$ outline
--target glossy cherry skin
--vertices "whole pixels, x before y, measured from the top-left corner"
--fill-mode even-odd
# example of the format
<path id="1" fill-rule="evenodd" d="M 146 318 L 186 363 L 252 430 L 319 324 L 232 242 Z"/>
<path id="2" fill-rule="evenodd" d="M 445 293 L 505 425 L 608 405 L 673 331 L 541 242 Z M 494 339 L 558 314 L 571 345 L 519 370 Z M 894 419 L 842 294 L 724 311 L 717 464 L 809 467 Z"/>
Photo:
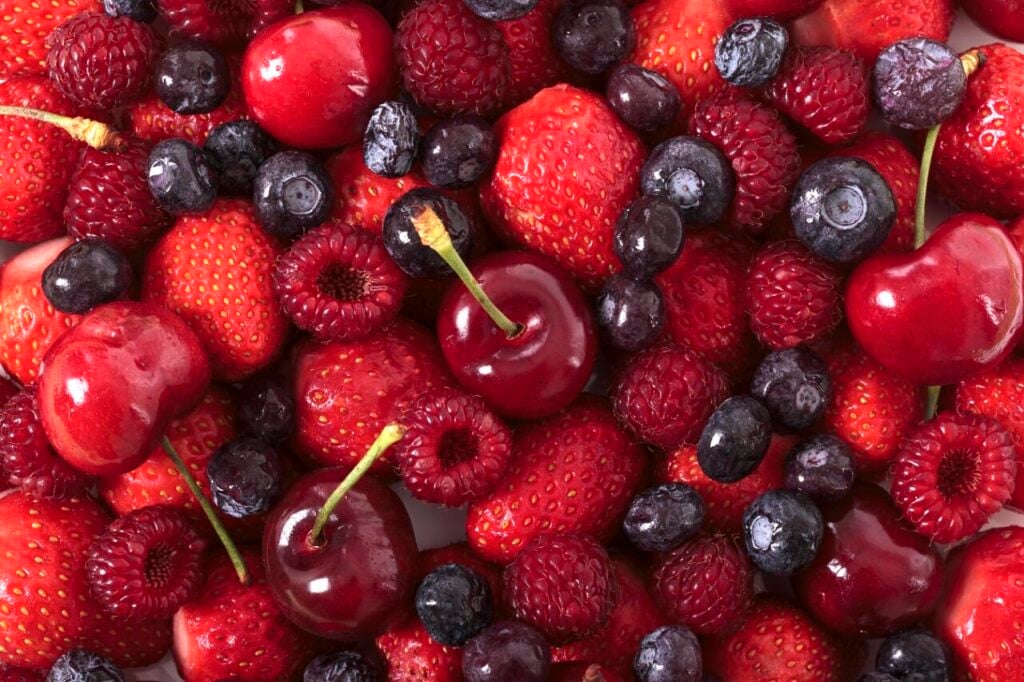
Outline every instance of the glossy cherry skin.
<path id="1" fill-rule="evenodd" d="M 145 460 L 162 437 L 170 420 L 194 407 L 203 398 L 211 378 L 209 362 L 200 340 L 180 318 L 162 306 L 150 303 L 118 302 L 95 308 L 51 347 L 44 359 L 44 371 L 38 385 L 40 416 L 48 439 L 56 451 L 73 466 L 91 475 L 108 476 L 129 472 Z"/>
<path id="2" fill-rule="evenodd" d="M 284 614 L 296 625 L 319 636 L 344 641 L 370 640 L 406 616 L 415 584 L 417 547 L 410 519 L 399 497 L 383 484 L 365 476 L 335 507 L 324 529 L 324 536 L 318 545 L 311 543 L 310 534 L 316 515 L 328 497 L 346 475 L 347 469 L 335 467 L 314 471 L 296 482 L 268 518 L 264 532 L 264 559 L 273 596 Z"/>
<path id="3" fill-rule="evenodd" d="M 287 145 L 302 148 L 326 148 L 342 146 L 361 138 L 373 108 L 394 93 L 396 69 L 392 54 L 392 32 L 384 18 L 367 4 L 351 2 L 339 6 L 308 11 L 274 24 L 257 35 L 247 47 L 242 64 L 242 86 L 247 104 L 256 121 L 270 134 Z"/>
<path id="4" fill-rule="evenodd" d="M 864 261 L 852 274 L 846 290 L 846 314 L 852 334 L 870 356 L 894 373 L 923 386 L 953 384 L 999 363 L 1012 349 L 1024 321 L 1024 270 L 1020 254 L 1000 222 L 980 214 L 960 214 L 944 222 L 922 247 L 913 253 L 876 255 Z"/>
<path id="5" fill-rule="evenodd" d="M 443 353 L 452 372 L 465 388 L 484 397 L 495 410 L 504 416 L 515 418 L 536 418 L 552 414 L 567 406 L 584 388 L 596 360 L 597 338 L 593 317 L 584 296 L 570 276 L 549 258 L 535 253 L 514 251 L 496 253 L 480 259 L 471 269 L 485 292 L 505 315 L 521 326 L 520 332 L 511 339 L 500 329 L 461 283 L 453 284 L 442 301 L 438 316 L 437 331 Z"/>
<path id="6" fill-rule="evenodd" d="M 845 500 L 823 508 L 825 531 L 821 548 L 813 563 L 794 579 L 796 593 L 806 608 L 820 623 L 841 634 L 871 637 L 881 637 L 919 621 L 931 613 L 942 589 L 942 558 L 925 538 L 916 534 L 903 522 L 886 492 L 874 485 L 861 484 L 854 488 L 853 494 Z"/>
<path id="7" fill-rule="evenodd" d="M 1004 39 L 1015 41 L 1024 41 L 1024 0 L 963 0 L 962 5 L 967 14 L 977 22 L 985 30 Z"/>

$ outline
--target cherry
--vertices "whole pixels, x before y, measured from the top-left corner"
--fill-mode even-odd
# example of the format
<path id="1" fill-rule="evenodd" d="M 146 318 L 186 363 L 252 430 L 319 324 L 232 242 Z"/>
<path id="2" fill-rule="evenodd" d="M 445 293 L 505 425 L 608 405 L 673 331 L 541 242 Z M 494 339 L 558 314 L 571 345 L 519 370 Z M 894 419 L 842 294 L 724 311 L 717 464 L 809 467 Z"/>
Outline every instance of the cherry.
<path id="1" fill-rule="evenodd" d="M 333 7 L 309 11 L 278 22 L 258 34 L 247 47 L 242 64 L 242 86 L 247 105 L 261 127 L 286 145 L 308 149 L 338 147 L 361 138 L 373 109 L 394 92 L 396 71 L 392 53 L 392 33 L 385 19 L 368 5 L 352 2 Z"/>
<path id="2" fill-rule="evenodd" d="M 1024 0 L 964 0 L 962 6 L 968 15 L 987 31 L 1007 40 L 1018 41 L 1024 41 Z"/>
<path id="3" fill-rule="evenodd" d="M 845 500 L 823 508 L 825 531 L 820 550 L 811 565 L 795 578 L 796 593 L 805 606 L 820 623 L 840 634 L 873 637 L 881 637 L 919 621 L 930 613 L 938 600 L 942 584 L 942 558 L 925 538 L 916 534 L 899 518 L 899 514 L 886 492 L 874 485 L 861 484 L 854 488 L 853 494 Z"/>

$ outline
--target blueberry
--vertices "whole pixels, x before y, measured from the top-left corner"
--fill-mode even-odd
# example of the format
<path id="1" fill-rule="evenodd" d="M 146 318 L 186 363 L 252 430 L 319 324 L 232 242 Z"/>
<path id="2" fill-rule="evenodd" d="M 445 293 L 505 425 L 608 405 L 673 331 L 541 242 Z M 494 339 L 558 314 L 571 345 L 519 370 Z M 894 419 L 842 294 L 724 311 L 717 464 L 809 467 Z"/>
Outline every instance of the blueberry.
<path id="1" fill-rule="evenodd" d="M 451 563 L 438 567 L 424 577 L 417 590 L 415 600 L 416 611 L 427 632 L 434 641 L 447 646 L 461 646 L 488 627 L 493 617 L 493 601 L 489 584 L 481 575 L 463 565 Z"/>
<path id="2" fill-rule="evenodd" d="M 371 115 L 363 136 L 363 158 L 367 168 L 376 174 L 384 177 L 395 178 L 401 177 L 409 173 L 416 158 L 420 138 L 418 124 L 415 116 L 408 106 L 399 101 L 387 101 L 377 106 Z"/>
<path id="3" fill-rule="evenodd" d="M 222 53 L 211 45 L 197 40 L 186 40 L 170 48 L 161 55 L 155 67 L 155 90 L 160 99 L 172 110 L 180 114 L 199 114 L 211 112 L 222 103 L 229 92 L 231 80 L 228 64 Z"/>
<path id="4" fill-rule="evenodd" d="M 555 18 L 552 28 L 552 36 L 555 46 L 563 60 L 573 68 L 588 74 L 600 74 L 627 56 L 635 46 L 636 34 L 632 18 L 627 6 L 619 0 L 568 0 L 562 6 Z"/>
<path id="5" fill-rule="evenodd" d="M 269 234 L 286 237 L 295 237 L 305 231 L 322 223 L 328 218 L 334 199 L 334 191 L 331 179 L 327 172 L 314 156 L 306 152 L 294 151 L 283 151 L 272 156 L 260 167 L 254 180 L 253 199 L 257 216 L 264 230 Z"/>
<path id="6" fill-rule="evenodd" d="M 263 513 L 269 510 L 280 494 L 282 485 L 282 472 L 280 459 L 277 453 L 270 445 L 256 438 L 242 437 L 223 444 L 215 451 L 207 465 L 207 473 L 213 502 L 223 513 L 234 518 L 245 518 Z"/>
<path id="7" fill-rule="evenodd" d="M 899 680 L 918 682 L 948 682 L 952 677 L 953 672 L 950 651 L 944 642 L 926 630 L 915 628 L 894 633 L 884 640 L 876 654 L 876 668 L 879 672 L 889 674 Z"/>
<path id="8" fill-rule="evenodd" d="M 820 502 L 827 502 L 841 499 L 849 493 L 854 483 L 855 471 L 852 454 L 845 442 L 833 435 L 819 435 L 797 445 L 787 456 L 784 481 L 787 488 L 800 491 Z"/>
<path id="9" fill-rule="evenodd" d="M 858 158 L 846 157 L 834 157 L 821 160 L 808 167 L 800 177 L 792 195 L 790 209 L 792 223 L 797 237 L 812 251 L 825 260 L 836 263 L 847 263 L 861 259 L 879 247 L 887 238 L 892 227 L 896 209 L 891 189 L 884 179 L 872 165 Z"/>
<path id="10" fill-rule="evenodd" d="M 126 17 L 140 23 L 149 23 L 153 21 L 157 18 L 158 14 L 154 0 L 103 0 L 103 7 L 106 14 L 112 17 Z"/>
<path id="11" fill-rule="evenodd" d="M 661 627 L 645 636 L 641 642 L 634 659 L 633 670 L 637 682 L 700 682 L 702 678 L 702 663 L 701 648 L 697 637 L 687 628 L 673 625 Z"/>
<path id="12" fill-rule="evenodd" d="M 480 634 L 468 641 L 463 649 L 462 667 L 465 682 L 546 682 L 551 666 L 551 654 L 549 645 L 538 631 L 523 623 L 516 621 L 503 621 L 494 624 Z"/>
<path id="13" fill-rule="evenodd" d="M 775 77 L 781 64 L 789 42 L 788 32 L 781 24 L 769 18 L 750 18 L 737 21 L 728 28 L 716 45 L 714 58 L 716 67 L 724 80 L 733 85 L 744 87 L 753 87 L 766 84 Z"/>
<path id="14" fill-rule="evenodd" d="M 498 153 L 498 143 L 490 124 L 479 116 L 471 115 L 460 115 L 440 122 L 428 131 L 422 146 L 422 169 L 428 181 L 436 187 L 447 189 L 465 188 L 474 184 L 493 167 Z"/>
<path id="15" fill-rule="evenodd" d="M 124 682 L 124 676 L 121 670 L 107 658 L 91 652 L 80 649 L 76 649 L 67 652 L 58 658 L 50 669 L 46 678 L 46 682 Z"/>
<path id="16" fill-rule="evenodd" d="M 681 100 L 679 93 L 675 86 L 662 75 L 634 64 L 620 64 L 611 72 L 606 87 L 606 97 L 611 107 L 624 122 L 639 131 L 653 131 L 664 127 L 674 121 L 680 110 Z"/>
<path id="17" fill-rule="evenodd" d="M 148 170 L 148 183 L 151 192 L 161 206 L 170 214 L 204 213 L 216 200 L 217 174 L 209 160 L 201 149 L 189 141 L 178 138 L 170 138 L 157 143 L 150 152 Z"/>
<path id="18" fill-rule="evenodd" d="M 880 53 L 874 65 L 874 95 L 883 117 L 891 124 L 908 129 L 928 129 L 944 121 L 959 107 L 965 95 L 967 79 L 963 66 L 956 52 L 946 44 L 925 38 L 910 38 L 894 43 Z"/>
<path id="19" fill-rule="evenodd" d="M 665 306 L 660 287 L 654 282 L 647 280 L 636 280 L 620 274 L 607 277 L 597 301 L 597 314 L 599 325 L 612 345 L 623 350 L 634 352 L 650 346 L 660 337 L 665 319 Z"/>
<path id="20" fill-rule="evenodd" d="M 813 561 L 821 545 L 824 529 L 823 517 L 811 499 L 802 493 L 788 490 L 772 490 L 762 494 L 746 508 L 743 519 L 744 540 L 748 555 L 756 566 L 766 573 L 773 575 L 791 575 L 805 568 Z"/>
<path id="21" fill-rule="evenodd" d="M 230 195 L 251 197 L 255 178 L 259 167 L 279 150 L 275 140 L 254 122 L 242 120 L 221 124 L 211 131 L 204 144 L 204 150 L 219 176 L 219 188 L 222 193 Z"/>
<path id="22" fill-rule="evenodd" d="M 680 136 L 662 142 L 651 151 L 641 171 L 641 189 L 645 195 L 663 195 L 681 205 L 687 223 L 703 225 L 714 223 L 721 219 L 732 200 L 734 189 L 734 179 L 730 163 L 716 146 L 700 138 L 689 136 Z"/>
<path id="23" fill-rule="evenodd" d="M 475 14 L 490 21 L 504 21 L 522 17 L 532 10 L 537 4 L 539 0 L 463 0 L 466 6 Z"/>
<path id="24" fill-rule="evenodd" d="M 377 664 L 358 652 L 349 651 L 318 656 L 310 661 L 304 669 L 302 682 L 383 682 L 383 678 Z"/>
<path id="25" fill-rule="evenodd" d="M 703 524 L 705 511 L 702 498 L 692 487 L 679 483 L 667 483 L 648 488 L 634 497 L 623 522 L 624 532 L 632 544 L 643 551 L 654 552 L 666 552 L 676 548 L 698 532 Z"/>
<path id="26" fill-rule="evenodd" d="M 875 672 L 863 673 L 858 679 L 857 677 L 857 682 L 900 682 L 898 679 L 886 673 Z M 912 680 L 908 680 L 908 682 L 915 682 Z"/>
<path id="27" fill-rule="evenodd" d="M 777 424 L 796 431 L 805 429 L 816 423 L 824 414 L 831 396 L 831 381 L 826 363 L 815 353 L 802 346 L 770 353 L 763 358 L 754 375 L 751 384 L 751 394 L 763 401 Z"/>
<path id="28" fill-rule="evenodd" d="M 465 260 L 471 250 L 475 233 L 475 226 L 454 201 L 434 189 L 418 188 L 409 191 L 390 207 L 384 219 L 382 235 L 385 247 L 392 259 L 408 275 L 419 278 L 441 277 L 453 274 L 451 270 L 438 254 L 422 244 L 412 221 L 426 208 L 432 209 L 443 222 L 459 255 Z"/>
<path id="29" fill-rule="evenodd" d="M 698 463 L 705 474 L 713 480 L 724 483 L 731 483 L 743 479 L 755 470 L 762 460 L 769 446 L 772 434 L 770 413 L 761 402 L 751 396 L 733 396 L 722 403 L 709 418 L 701 434 L 697 448 Z"/>
<path id="30" fill-rule="evenodd" d="M 295 401 L 290 382 L 274 376 L 257 376 L 246 381 L 240 393 L 238 404 L 238 421 L 241 432 L 270 443 L 279 443 L 284 441 L 293 433 L 295 425 Z"/>
<path id="31" fill-rule="evenodd" d="M 613 249 L 623 263 L 626 274 L 637 279 L 648 279 L 672 265 L 678 258 L 684 244 L 685 230 L 685 219 L 682 208 L 673 200 L 660 196 L 644 196 L 635 200 L 620 214 L 614 233 Z"/>
<path id="32" fill-rule="evenodd" d="M 78 314 L 84 313 L 101 304 L 123 298 L 128 292 L 132 284 L 132 267 L 126 256 L 103 240 L 90 238 L 72 244 L 63 250 L 44 271 L 42 277 L 42 290 L 47 299 L 55 308 L 64 312 Z"/>

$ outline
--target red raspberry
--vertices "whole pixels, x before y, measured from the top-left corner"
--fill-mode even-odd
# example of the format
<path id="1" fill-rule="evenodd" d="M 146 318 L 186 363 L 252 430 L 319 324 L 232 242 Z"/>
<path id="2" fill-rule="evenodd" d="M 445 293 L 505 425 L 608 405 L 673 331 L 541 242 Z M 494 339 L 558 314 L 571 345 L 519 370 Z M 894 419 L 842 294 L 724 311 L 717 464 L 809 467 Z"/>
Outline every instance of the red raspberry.
<path id="1" fill-rule="evenodd" d="M 686 443 L 695 443 L 708 417 L 729 394 L 727 378 L 719 369 L 687 348 L 673 344 L 663 344 L 637 354 L 625 366 L 613 390 L 613 409 L 618 420 L 644 442 L 666 450 L 673 450 Z"/>
<path id="2" fill-rule="evenodd" d="M 292 0 L 157 0 L 158 8 L 170 27 L 172 35 L 198 39 L 221 44 L 242 42 L 251 38 L 266 26 L 293 13 L 295 4 Z"/>
<path id="3" fill-rule="evenodd" d="M 341 341 L 355 341 L 368 337 L 394 319 L 400 309 L 408 280 L 389 257 L 380 238 L 344 223 L 332 222 L 313 229 L 296 242 L 279 260 L 274 275 L 274 290 L 284 310 L 299 328 L 309 331 L 317 338 Z"/>
<path id="4" fill-rule="evenodd" d="M 841 319 L 841 294 L 842 274 L 832 265 L 821 260 L 795 239 L 766 245 L 753 259 L 747 279 L 747 294 L 750 325 L 754 333 L 764 345 L 777 350 L 820 341 L 832 332 Z"/>
<path id="5" fill-rule="evenodd" d="M 678 548 L 660 557 L 653 575 L 654 590 L 663 608 L 676 622 L 687 627 L 699 635 L 720 634 L 731 630 L 741 622 L 750 604 L 753 594 L 753 568 L 743 549 L 733 536 L 716 534 L 702 534 L 688 541 Z"/>
<path id="6" fill-rule="evenodd" d="M 203 568 L 206 543 L 185 512 L 173 506 L 157 505 L 142 508 L 117 519 L 100 535 L 96 537 L 90 548 L 86 568 L 92 594 L 107 611 L 129 622 L 171 617 L 180 606 L 194 598 L 203 584 L 204 574 Z"/>
<path id="7" fill-rule="evenodd" d="M 1009 432 L 996 421 L 985 416 L 944 413 L 923 425 L 903 442 L 892 468 L 891 494 L 894 502 L 918 532 L 940 543 L 956 542 L 977 532 L 1009 499 L 1014 487 L 1017 470 L 1015 449 Z"/>
<path id="8" fill-rule="evenodd" d="M 507 599 L 519 619 L 537 628 L 553 643 L 563 643 L 582 638 L 594 632 L 606 623 L 617 599 L 617 582 L 609 556 L 601 545 L 588 536 L 569 534 L 537 536 L 528 543 L 505 570 L 504 580 Z"/>
<path id="9" fill-rule="evenodd" d="M 144 96 L 151 82 L 155 63 L 161 47 L 159 39 L 149 26 L 125 17 L 111 17 L 102 12 L 87 12 L 74 17 L 57 28 L 50 36 L 51 49 L 46 60 L 51 80 L 66 97 L 79 105 L 96 109 L 109 109 L 133 102 Z"/>
<path id="10" fill-rule="evenodd" d="M 395 48 L 404 86 L 422 105 L 442 113 L 492 113 L 503 104 L 507 93 L 510 67 L 508 48 L 501 33 L 494 24 L 477 16 L 460 0 L 423 0 L 404 16 L 396 29 Z"/>

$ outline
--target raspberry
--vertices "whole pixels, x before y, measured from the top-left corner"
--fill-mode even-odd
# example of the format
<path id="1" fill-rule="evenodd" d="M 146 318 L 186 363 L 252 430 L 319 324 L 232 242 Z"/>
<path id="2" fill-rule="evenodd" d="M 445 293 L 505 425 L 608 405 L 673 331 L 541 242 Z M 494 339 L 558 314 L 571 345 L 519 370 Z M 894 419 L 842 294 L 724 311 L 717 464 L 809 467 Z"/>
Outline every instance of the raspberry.
<path id="1" fill-rule="evenodd" d="M 982 416 L 944 413 L 922 426 L 904 441 L 893 466 L 891 494 L 894 502 L 917 531 L 940 543 L 954 542 L 974 534 L 1009 500 L 1014 487 L 1017 470 L 1015 449 L 1010 434 L 995 420 Z"/>
<path id="2" fill-rule="evenodd" d="M 299 328 L 309 331 L 318 338 L 340 341 L 355 341 L 367 337 L 391 321 L 398 313 L 408 280 L 388 256 L 383 244 L 378 237 L 344 223 L 332 222 L 312 230 L 296 242 L 279 260 L 274 275 L 274 289 L 284 310 Z"/>
<path id="3" fill-rule="evenodd" d="M 295 8 L 293 0 L 157 0 L 160 12 L 169 25 L 173 35 L 182 37 L 199 39 L 220 44 L 235 43 L 249 39 L 266 26 L 291 14 Z"/>

